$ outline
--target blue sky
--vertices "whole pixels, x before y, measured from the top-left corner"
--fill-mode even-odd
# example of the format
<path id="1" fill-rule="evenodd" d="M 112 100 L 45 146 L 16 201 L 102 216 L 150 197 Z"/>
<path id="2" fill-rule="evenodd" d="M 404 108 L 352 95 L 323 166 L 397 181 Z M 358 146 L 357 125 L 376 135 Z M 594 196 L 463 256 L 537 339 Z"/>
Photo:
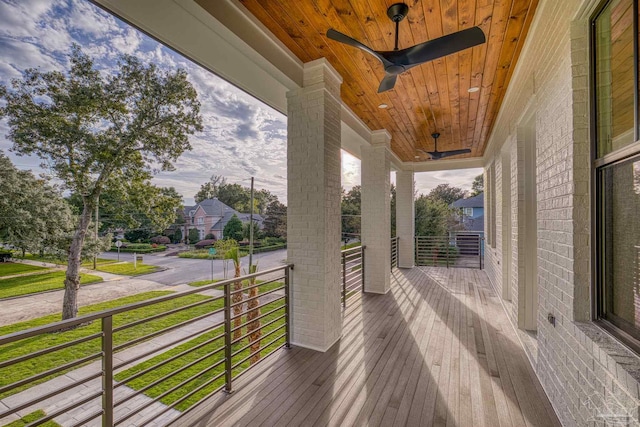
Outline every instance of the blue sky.
<path id="1" fill-rule="evenodd" d="M 7 84 L 13 78 L 20 78 L 22 70 L 33 67 L 45 70 L 64 70 L 68 62 L 67 54 L 73 42 L 78 43 L 84 51 L 93 57 L 97 65 L 106 72 L 113 67 L 117 57 L 123 53 L 131 54 L 164 68 L 174 69 L 178 67 L 186 70 L 200 97 L 204 122 L 204 131 L 191 138 L 193 150 L 182 155 L 176 164 L 176 171 L 157 174 L 153 180 L 159 186 L 174 186 L 184 197 L 187 204 L 191 202 L 196 191 L 212 174 L 223 175 L 231 182 L 247 185 L 249 177 L 255 176 L 257 188 L 267 188 L 286 202 L 286 117 L 223 80 L 191 62 L 85 0 L 0 0 L 0 83 Z M 427 192 L 440 183 L 446 182 L 469 189 L 472 178 L 482 171 L 476 170 L 416 174 L 418 192 Z M 0 150 L 4 151 L 19 168 L 41 173 L 38 158 L 18 157 L 8 151 L 12 144 L 4 137 L 8 132 L 6 121 L 0 121 Z M 343 186 L 348 188 L 360 182 L 360 167 L 358 159 L 343 152 Z"/>

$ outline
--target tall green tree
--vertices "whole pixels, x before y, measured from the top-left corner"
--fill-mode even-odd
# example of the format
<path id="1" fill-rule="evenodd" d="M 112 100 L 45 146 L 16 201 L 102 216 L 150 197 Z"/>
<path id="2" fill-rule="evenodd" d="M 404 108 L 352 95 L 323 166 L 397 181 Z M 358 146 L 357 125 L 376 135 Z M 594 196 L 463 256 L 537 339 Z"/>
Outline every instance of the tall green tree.
<path id="1" fill-rule="evenodd" d="M 448 204 L 441 200 L 432 198 L 430 196 L 420 195 L 415 201 L 415 236 L 443 236 L 447 234 L 449 226 L 448 221 L 451 214 L 451 210 Z"/>
<path id="2" fill-rule="evenodd" d="M 265 213 L 265 218 L 263 224 L 263 233 L 268 237 L 286 238 L 287 228 L 287 207 L 276 199 L 267 206 Z"/>
<path id="3" fill-rule="evenodd" d="M 207 199 L 211 199 L 218 196 L 218 190 L 220 186 L 226 184 L 226 180 L 223 176 L 214 174 L 210 178 L 210 180 L 201 185 L 200 189 L 194 197 L 196 204 L 200 202 Z"/>
<path id="4" fill-rule="evenodd" d="M 243 224 L 242 222 L 235 213 L 229 220 L 225 226 L 223 230 L 223 235 L 224 239 L 232 239 L 240 242 L 243 238 L 244 234 Z"/>
<path id="5" fill-rule="evenodd" d="M 196 91 L 188 80 L 185 70 L 170 72 L 161 71 L 153 64 L 144 64 L 134 56 L 126 55 L 120 57 L 115 71 L 105 74 L 94 67 L 93 60 L 74 45 L 70 55 L 70 67 L 68 72 L 43 72 L 33 69 L 25 71 L 22 78 L 13 80 L 10 87 L 0 86 L 0 98 L 6 103 L 0 109 L 0 116 L 7 118 L 10 131 L 8 136 L 13 142 L 13 151 L 23 155 L 35 155 L 43 159 L 68 190 L 82 196 L 83 206 L 71 244 L 68 256 L 62 318 L 67 319 L 77 316 L 77 294 L 80 283 L 79 270 L 81 262 L 81 252 L 95 208 L 104 189 L 116 182 L 148 178 L 154 170 L 172 170 L 174 161 L 186 150 L 192 149 L 188 137 L 202 128 L 199 103 Z"/>
<path id="6" fill-rule="evenodd" d="M 216 197 L 222 202 L 234 209 L 240 212 L 249 213 L 251 204 L 251 193 L 250 188 L 236 183 L 227 183 L 226 178 L 218 175 L 213 175 L 210 180 L 202 185 L 195 197 L 196 202 Z M 268 190 L 264 189 L 254 189 L 254 213 L 264 214 L 269 204 L 278 198 Z"/>
<path id="7" fill-rule="evenodd" d="M 4 154 L 0 151 L 0 240 L 19 248 L 23 254 L 27 251 L 57 255 L 66 254 L 69 244 L 69 237 L 74 227 L 74 221 L 71 208 L 61 195 L 59 190 L 43 179 L 36 178 L 31 172 L 18 170 Z"/>
<path id="8" fill-rule="evenodd" d="M 453 187 L 448 184 L 440 184 L 429 192 L 428 197 L 434 200 L 439 200 L 448 205 L 464 197 L 466 193 L 463 189 L 457 187 Z"/>
<path id="9" fill-rule="evenodd" d="M 127 181 L 111 181 L 103 190 L 99 199 L 99 216 L 101 223 L 101 232 L 112 232 L 118 229 L 133 230 L 144 230 L 146 234 L 153 235 L 161 234 L 169 225 L 177 223 L 179 214 L 183 209 L 183 197 L 172 187 L 159 187 L 154 185 L 146 179 Z M 78 212 L 82 212 L 83 198 L 78 194 L 72 194 L 69 198 L 70 203 L 77 207 Z"/>
<path id="10" fill-rule="evenodd" d="M 474 178 L 474 181 L 472 182 L 472 186 L 471 197 L 476 196 L 484 192 L 484 176 L 485 175 L 481 174 Z"/>
<path id="11" fill-rule="evenodd" d="M 361 235 L 361 186 L 353 186 L 348 192 L 342 191 L 341 209 L 342 221 L 342 232 L 343 238 L 355 238 L 359 239 Z"/>

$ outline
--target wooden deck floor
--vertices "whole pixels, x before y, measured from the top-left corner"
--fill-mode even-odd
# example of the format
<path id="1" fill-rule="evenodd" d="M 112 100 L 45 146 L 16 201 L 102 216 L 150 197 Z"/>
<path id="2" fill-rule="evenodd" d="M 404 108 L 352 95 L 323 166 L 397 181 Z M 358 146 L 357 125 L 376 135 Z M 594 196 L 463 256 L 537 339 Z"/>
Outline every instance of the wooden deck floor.
<path id="1" fill-rule="evenodd" d="M 386 295 L 363 295 L 350 300 L 344 315 L 344 337 L 325 354 L 299 348 L 279 351 L 234 383 L 235 392 L 229 396 L 220 394 L 179 421 L 183 425 L 213 426 L 260 425 L 271 426 L 324 425 L 345 426 L 358 425 L 403 426 L 556 426 L 560 425 L 484 272 L 478 270 L 421 267 L 408 270 L 394 270 L 391 291 Z"/>

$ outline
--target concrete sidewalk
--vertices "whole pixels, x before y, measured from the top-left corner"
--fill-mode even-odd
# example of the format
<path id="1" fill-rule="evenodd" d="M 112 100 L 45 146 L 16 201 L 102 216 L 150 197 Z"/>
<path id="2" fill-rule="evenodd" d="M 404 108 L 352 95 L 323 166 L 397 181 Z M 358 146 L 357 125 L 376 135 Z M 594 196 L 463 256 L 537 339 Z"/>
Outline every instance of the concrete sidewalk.
<path id="1" fill-rule="evenodd" d="M 106 280 L 103 282 L 82 286 L 78 293 L 78 303 L 79 307 L 98 303 L 144 292 L 158 290 L 185 290 L 179 286 L 170 287 L 150 280 L 130 278 L 106 273 L 100 275 Z M 9 300 L 0 301 L 0 326 L 7 325 L 61 312 L 64 290 L 35 294 Z"/>

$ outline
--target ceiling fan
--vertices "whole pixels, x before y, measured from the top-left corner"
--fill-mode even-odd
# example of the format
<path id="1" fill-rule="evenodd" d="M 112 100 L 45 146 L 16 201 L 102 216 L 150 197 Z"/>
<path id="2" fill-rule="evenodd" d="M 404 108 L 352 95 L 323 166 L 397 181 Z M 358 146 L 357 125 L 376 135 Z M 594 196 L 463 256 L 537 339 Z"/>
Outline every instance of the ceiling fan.
<path id="1" fill-rule="evenodd" d="M 484 32 L 477 26 L 457 32 L 407 48 L 398 50 L 399 24 L 407 15 L 409 8 L 405 3 L 396 3 L 388 8 L 387 15 L 396 24 L 395 39 L 395 47 L 393 51 L 376 51 L 356 40 L 331 28 L 327 32 L 327 37 L 339 42 L 358 48 L 376 57 L 384 66 L 386 74 L 379 86 L 378 93 L 392 89 L 396 82 L 397 76 L 415 66 L 486 42 Z"/>
<path id="2" fill-rule="evenodd" d="M 466 148 L 466 149 L 453 150 L 445 151 L 437 151 L 437 140 L 440 136 L 440 134 L 436 132 L 431 135 L 434 139 L 435 147 L 434 151 L 428 151 L 420 149 L 416 149 L 419 151 L 429 155 L 431 158 L 431 160 L 438 160 L 447 157 L 463 154 L 470 153 L 471 149 Z"/>

